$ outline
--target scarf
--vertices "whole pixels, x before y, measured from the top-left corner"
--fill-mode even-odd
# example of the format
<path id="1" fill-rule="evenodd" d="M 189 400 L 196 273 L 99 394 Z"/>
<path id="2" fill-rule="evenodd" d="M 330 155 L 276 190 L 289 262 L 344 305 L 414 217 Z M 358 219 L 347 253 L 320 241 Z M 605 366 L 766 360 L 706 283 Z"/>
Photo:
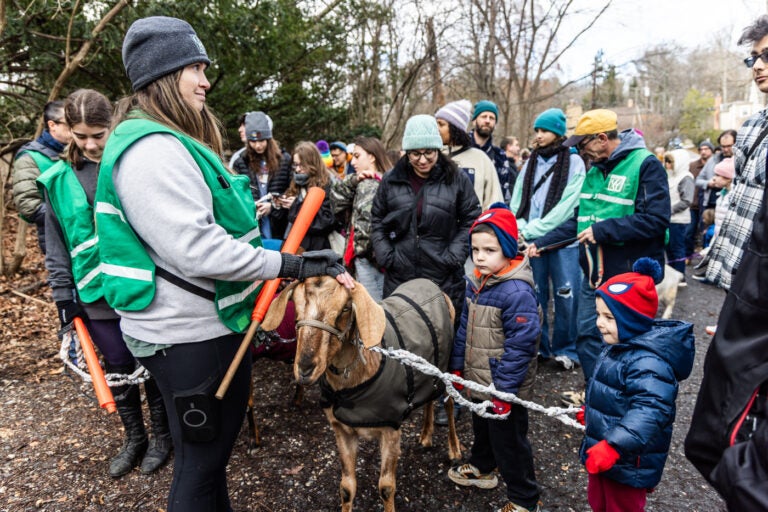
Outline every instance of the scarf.
<path id="1" fill-rule="evenodd" d="M 561 142 L 542 148 L 537 148 L 531 153 L 523 184 L 521 200 L 516 217 L 527 220 L 530 213 L 531 200 L 534 192 L 534 179 L 536 171 L 538 156 L 547 159 L 557 154 L 557 160 L 553 165 L 549 179 L 550 183 L 542 215 L 543 218 L 560 200 L 568 181 L 570 154 L 570 149 L 563 146 Z"/>

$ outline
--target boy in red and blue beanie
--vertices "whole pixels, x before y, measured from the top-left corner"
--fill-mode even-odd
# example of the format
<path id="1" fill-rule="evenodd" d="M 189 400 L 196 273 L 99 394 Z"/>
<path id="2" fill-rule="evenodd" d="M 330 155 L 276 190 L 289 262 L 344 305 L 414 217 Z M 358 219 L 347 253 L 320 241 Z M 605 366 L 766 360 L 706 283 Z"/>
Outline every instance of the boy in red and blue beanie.
<path id="1" fill-rule="evenodd" d="M 647 490 L 654 488 L 660 481 L 670 445 L 679 382 L 690 375 L 694 357 L 694 340 L 691 323 L 672 320 L 654 320 L 659 304 L 654 282 L 661 276 L 661 266 L 652 258 L 640 258 L 633 266 L 634 271 L 614 276 L 596 290 L 597 326 L 603 339 L 604 345 L 586 391 L 586 404 L 583 415 L 586 431 L 579 455 L 589 474 L 588 501 L 593 510 L 623 512 L 638 512 L 644 510 Z"/>
<path id="2" fill-rule="evenodd" d="M 493 385 L 496 390 L 514 394 L 523 399 L 530 399 L 536 372 L 536 357 L 540 332 L 540 311 L 534 289 L 533 276 L 527 256 L 518 255 L 518 232 L 516 219 L 504 203 L 495 203 L 476 220 L 470 230 L 470 247 L 475 270 L 467 279 L 465 302 L 449 366 L 453 373 L 485 386 Z M 476 414 L 472 416 L 474 438 L 469 462 L 449 470 L 448 476 L 454 483 L 486 489 L 497 487 L 498 480 L 494 473 L 496 468 L 506 484 L 508 501 L 501 511 L 538 511 L 540 492 L 536 481 L 531 447 L 527 438 L 528 414 L 525 408 L 482 393 L 467 390 L 468 398 L 475 402 L 492 400 L 493 408 L 488 410 L 500 416 L 490 419 Z"/>

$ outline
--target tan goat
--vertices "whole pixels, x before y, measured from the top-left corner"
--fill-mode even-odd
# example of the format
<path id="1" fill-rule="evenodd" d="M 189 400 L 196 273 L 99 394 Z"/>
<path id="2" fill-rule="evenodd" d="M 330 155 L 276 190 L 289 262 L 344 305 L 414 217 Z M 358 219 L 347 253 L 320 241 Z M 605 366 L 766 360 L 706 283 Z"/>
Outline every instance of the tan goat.
<path id="1" fill-rule="evenodd" d="M 343 512 L 351 512 L 357 486 L 355 471 L 359 438 L 375 439 L 379 442 L 381 462 L 378 490 L 386 512 L 394 512 L 394 497 L 396 489 L 396 470 L 400 452 L 400 424 L 415 408 L 425 405 L 424 419 L 419 444 L 431 448 L 434 429 L 434 399 L 445 389 L 442 382 L 367 349 L 380 344 L 385 347 L 405 348 L 433 361 L 445 372 L 452 345 L 454 312 L 449 299 L 430 281 L 420 279 L 404 284 L 385 300 L 382 307 L 376 303 L 359 282 L 351 292 L 328 276 L 292 283 L 273 302 L 262 324 L 263 329 L 274 329 L 282 319 L 287 301 L 292 298 L 296 307 L 297 351 L 293 371 L 299 384 L 310 384 L 320 380 L 325 414 L 334 432 L 342 467 L 340 494 Z M 448 450 L 451 461 L 459 461 L 461 454 L 453 420 L 453 402 L 449 400 L 446 407 L 449 424 Z"/>

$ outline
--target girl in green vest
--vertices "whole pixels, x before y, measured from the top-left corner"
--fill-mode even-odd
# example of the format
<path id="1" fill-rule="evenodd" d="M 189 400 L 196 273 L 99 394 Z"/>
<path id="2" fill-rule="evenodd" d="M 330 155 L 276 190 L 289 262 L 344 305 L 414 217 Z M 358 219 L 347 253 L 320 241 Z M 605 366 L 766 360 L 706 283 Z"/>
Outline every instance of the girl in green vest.
<path id="1" fill-rule="evenodd" d="M 46 218 L 46 265 L 62 327 L 69 325 L 75 317 L 81 317 L 104 358 L 107 373 L 130 374 L 136 369 L 136 360 L 126 346 L 121 333 L 118 314 L 108 305 L 103 296 L 98 240 L 94 227 L 93 206 L 100 161 L 109 132 L 113 107 L 106 97 L 97 91 L 81 89 L 74 92 L 67 98 L 64 108 L 64 116 L 73 136 L 64 159 L 56 164 L 38 179 L 44 194 L 47 207 Z M 145 384 L 153 436 L 148 442 L 142 414 L 139 386 L 134 384 L 115 386 L 111 389 L 125 430 L 125 440 L 119 454 L 110 461 L 109 474 L 114 478 L 129 473 L 139 462 L 142 473 L 152 473 L 168 459 L 171 443 L 165 407 L 155 381 L 149 378 Z"/>
<path id="2" fill-rule="evenodd" d="M 106 298 L 121 316 L 121 325 L 128 348 L 157 380 L 167 408 L 174 449 L 174 473 L 168 500 L 168 512 L 231 512 L 225 470 L 245 414 L 251 373 L 250 360 L 243 358 L 222 400 L 214 396 L 241 342 L 262 280 L 278 277 L 301 278 L 329 274 L 349 288 L 354 284 L 332 251 L 307 252 L 301 257 L 263 249 L 248 177 L 231 173 L 221 160 L 222 142 L 219 123 L 205 105 L 210 86 L 205 73 L 210 61 L 192 26 L 180 19 L 159 16 L 139 19 L 130 26 L 122 46 L 123 61 L 134 92 L 119 103 L 119 120 L 104 149 L 95 205 Z"/>

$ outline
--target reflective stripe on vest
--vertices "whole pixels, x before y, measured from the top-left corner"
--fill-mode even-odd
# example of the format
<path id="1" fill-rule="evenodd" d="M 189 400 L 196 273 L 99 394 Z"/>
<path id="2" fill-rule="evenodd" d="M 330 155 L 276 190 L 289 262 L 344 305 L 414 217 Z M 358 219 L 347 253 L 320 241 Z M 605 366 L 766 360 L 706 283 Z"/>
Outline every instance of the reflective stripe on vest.
<path id="1" fill-rule="evenodd" d="M 605 177 L 603 171 L 596 167 L 590 168 L 585 178 L 580 195 L 577 223 L 577 232 L 581 232 L 593 224 L 604 220 L 632 215 L 639 185 L 639 172 L 643 161 L 653 153 L 641 148 L 632 151 Z"/>
<path id="2" fill-rule="evenodd" d="M 247 176 L 232 175 L 213 151 L 191 138 L 155 122 L 144 119 L 131 119 L 121 123 L 109 137 L 102 158 L 95 207 L 99 238 L 103 241 L 101 255 L 105 297 L 110 305 L 117 310 L 138 311 L 147 307 L 155 295 L 155 267 L 142 242 L 127 222 L 112 179 L 114 165 L 126 149 L 142 137 L 156 133 L 171 134 L 187 149 L 195 161 L 211 193 L 214 219 L 230 235 L 237 240 L 255 247 L 262 246 L 256 214 Z M 243 332 L 250 323 L 250 315 L 262 282 L 230 282 L 215 280 L 216 295 L 215 306 L 220 320 L 230 329 L 236 332 Z"/>
<path id="3" fill-rule="evenodd" d="M 98 240 L 94 225 L 93 208 L 88 202 L 85 192 L 68 162 L 59 161 L 37 179 L 39 185 L 47 191 L 48 199 L 60 225 L 71 260 L 71 269 L 79 297 L 84 303 L 91 303 L 103 297 Z"/>

